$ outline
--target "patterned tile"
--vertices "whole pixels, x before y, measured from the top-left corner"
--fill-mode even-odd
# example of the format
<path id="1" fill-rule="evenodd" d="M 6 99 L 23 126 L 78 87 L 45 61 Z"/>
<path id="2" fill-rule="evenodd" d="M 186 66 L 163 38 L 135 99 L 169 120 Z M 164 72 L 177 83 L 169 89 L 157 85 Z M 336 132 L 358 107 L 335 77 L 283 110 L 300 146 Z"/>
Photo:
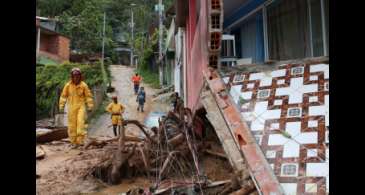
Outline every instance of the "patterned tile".
<path id="1" fill-rule="evenodd" d="M 329 71 L 328 64 L 287 64 L 279 66 L 278 70 L 270 72 L 240 73 L 236 75 L 231 75 L 227 86 L 231 89 L 230 94 L 241 109 L 242 118 L 246 121 L 283 188 L 286 194 L 297 195 L 309 193 L 310 194 L 324 194 L 329 193 L 329 141 L 328 137 L 329 133 Z M 239 82 L 232 82 L 235 78 Z"/>

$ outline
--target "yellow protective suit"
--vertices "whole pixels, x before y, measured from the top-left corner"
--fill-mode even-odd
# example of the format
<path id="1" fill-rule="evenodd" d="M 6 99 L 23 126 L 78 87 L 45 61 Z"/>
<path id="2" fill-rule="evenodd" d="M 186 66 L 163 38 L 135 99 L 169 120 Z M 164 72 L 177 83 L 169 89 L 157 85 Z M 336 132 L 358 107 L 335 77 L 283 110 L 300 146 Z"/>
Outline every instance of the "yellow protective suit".
<path id="1" fill-rule="evenodd" d="M 122 104 L 118 103 L 115 103 L 113 102 L 109 104 L 106 109 L 107 112 L 111 113 L 112 125 L 122 125 L 122 121 L 123 119 L 121 114 L 123 113 L 125 108 L 124 107 Z"/>
<path id="2" fill-rule="evenodd" d="M 75 85 L 70 80 L 64 87 L 60 98 L 59 105 L 60 110 L 63 110 L 65 105 L 66 101 L 68 102 L 68 133 L 70 140 L 71 144 L 83 144 L 86 135 L 85 126 L 86 112 L 85 108 L 85 104 L 87 104 L 89 110 L 92 110 L 94 106 L 93 101 L 92 94 L 89 88 L 86 83 L 81 81 L 79 85 Z"/>

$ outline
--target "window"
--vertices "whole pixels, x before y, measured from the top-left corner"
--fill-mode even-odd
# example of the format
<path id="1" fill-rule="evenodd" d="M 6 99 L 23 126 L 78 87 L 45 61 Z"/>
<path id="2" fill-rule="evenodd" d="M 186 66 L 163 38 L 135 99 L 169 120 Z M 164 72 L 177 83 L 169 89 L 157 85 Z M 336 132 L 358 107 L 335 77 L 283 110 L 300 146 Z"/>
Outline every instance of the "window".
<path id="1" fill-rule="evenodd" d="M 325 26 L 326 32 L 325 30 L 326 39 L 326 43 L 327 55 L 329 55 L 329 0 L 323 0 L 324 2 L 324 10 L 325 22 Z"/>
<path id="2" fill-rule="evenodd" d="M 276 60 L 285 60 L 328 55 L 328 19 L 329 15 L 328 12 L 329 8 L 328 6 L 329 0 L 277 0 L 270 4 L 266 8 L 267 12 L 267 43 L 269 59 Z"/>
<path id="3" fill-rule="evenodd" d="M 310 26 L 311 31 L 312 49 L 311 53 L 313 57 L 323 56 L 324 54 L 323 35 L 322 24 L 321 5 L 321 1 L 319 0 L 309 0 L 310 3 L 309 8 L 310 20 L 311 28 Z"/>
<path id="4" fill-rule="evenodd" d="M 308 22 L 308 12 L 306 0 L 277 0 L 270 4 L 267 8 L 267 22 L 268 42 L 269 58 L 276 60 L 284 60 L 301 58 L 310 57 L 310 44 Z"/>
<path id="5" fill-rule="evenodd" d="M 240 57 L 243 58 L 250 58 L 252 62 L 263 62 L 264 60 L 264 50 L 263 31 L 263 27 L 262 12 L 259 12 L 253 16 L 249 17 L 241 26 L 240 34 L 242 36 L 240 41 L 241 45 Z"/>

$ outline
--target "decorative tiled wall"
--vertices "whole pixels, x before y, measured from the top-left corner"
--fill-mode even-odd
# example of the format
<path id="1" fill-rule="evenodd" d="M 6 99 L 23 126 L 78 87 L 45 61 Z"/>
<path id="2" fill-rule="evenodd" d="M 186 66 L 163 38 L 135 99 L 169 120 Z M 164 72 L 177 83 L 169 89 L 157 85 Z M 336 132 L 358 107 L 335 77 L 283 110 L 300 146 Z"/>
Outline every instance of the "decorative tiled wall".
<path id="1" fill-rule="evenodd" d="M 223 79 L 230 91 L 231 96 L 240 109 L 242 117 L 246 121 L 284 190 L 289 195 L 312 194 L 329 194 L 329 142 L 328 138 L 329 130 L 329 64 L 287 64 L 279 66 L 278 70 L 266 72 L 237 73 Z"/>

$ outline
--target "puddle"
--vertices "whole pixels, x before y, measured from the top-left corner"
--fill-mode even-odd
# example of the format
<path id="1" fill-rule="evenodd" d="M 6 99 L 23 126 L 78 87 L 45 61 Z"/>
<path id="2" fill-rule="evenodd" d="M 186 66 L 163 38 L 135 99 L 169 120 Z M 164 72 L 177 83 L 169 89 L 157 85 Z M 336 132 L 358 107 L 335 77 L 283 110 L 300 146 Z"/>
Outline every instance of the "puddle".
<path id="1" fill-rule="evenodd" d="M 160 119 L 161 117 L 166 115 L 166 113 L 164 112 L 150 112 L 147 116 L 144 122 L 144 123 L 148 128 L 157 127 L 159 126 L 158 121 L 159 117 Z"/>

